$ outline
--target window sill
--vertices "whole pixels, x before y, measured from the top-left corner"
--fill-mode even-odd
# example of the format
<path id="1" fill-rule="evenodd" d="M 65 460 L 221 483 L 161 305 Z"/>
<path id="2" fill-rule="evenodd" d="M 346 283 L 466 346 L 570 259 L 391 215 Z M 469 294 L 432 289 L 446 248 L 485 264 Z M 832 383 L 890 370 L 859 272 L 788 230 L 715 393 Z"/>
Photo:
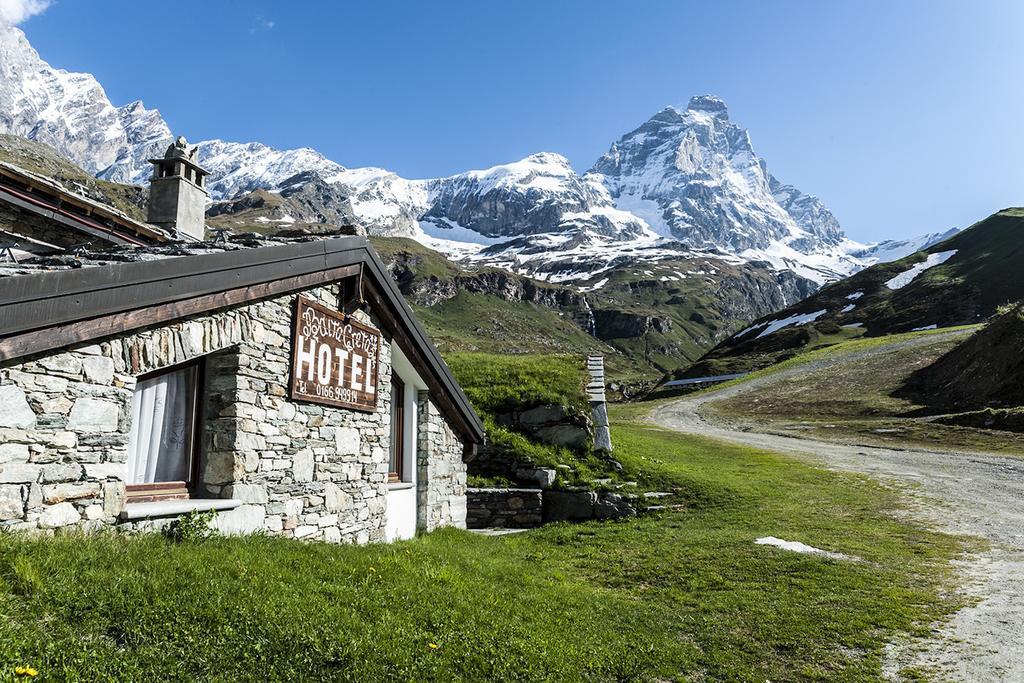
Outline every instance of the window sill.
<path id="1" fill-rule="evenodd" d="M 123 520 L 131 520 L 182 515 L 193 511 L 200 512 L 212 510 L 228 510 L 233 509 L 241 505 L 242 501 L 230 499 L 186 499 L 135 503 L 128 503 L 120 516 Z"/>
<path id="2" fill-rule="evenodd" d="M 398 482 L 390 482 L 388 485 L 388 490 L 391 491 L 403 490 L 410 489 L 414 488 L 415 484 L 414 482 L 408 482 L 400 481 Z"/>

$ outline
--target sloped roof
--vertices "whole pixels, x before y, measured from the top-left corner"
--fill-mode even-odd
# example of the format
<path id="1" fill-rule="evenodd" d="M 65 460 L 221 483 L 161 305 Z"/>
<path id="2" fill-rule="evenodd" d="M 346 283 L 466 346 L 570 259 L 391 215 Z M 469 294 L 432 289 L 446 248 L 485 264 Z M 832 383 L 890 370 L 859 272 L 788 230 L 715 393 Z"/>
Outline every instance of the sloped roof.
<path id="1" fill-rule="evenodd" d="M 29 171 L 14 164 L 0 161 L 0 200 L 63 225 L 85 235 L 100 237 L 114 244 L 148 244 L 167 241 L 174 237 L 166 230 L 137 220 L 110 205 L 88 198 L 69 189 L 55 180 Z"/>
<path id="2" fill-rule="evenodd" d="M 234 242 L 169 245 L 117 252 L 128 262 L 93 261 L 64 260 L 40 269 L 8 273 L 15 277 L 0 277 L 0 364 L 18 359 L 203 312 L 226 308 L 251 300 L 281 295 L 362 273 L 363 293 L 387 333 L 393 336 L 429 386 L 433 398 L 466 445 L 469 458 L 485 437 L 482 423 L 367 239 L 357 236 L 292 242 L 250 236 L 252 249 Z"/>

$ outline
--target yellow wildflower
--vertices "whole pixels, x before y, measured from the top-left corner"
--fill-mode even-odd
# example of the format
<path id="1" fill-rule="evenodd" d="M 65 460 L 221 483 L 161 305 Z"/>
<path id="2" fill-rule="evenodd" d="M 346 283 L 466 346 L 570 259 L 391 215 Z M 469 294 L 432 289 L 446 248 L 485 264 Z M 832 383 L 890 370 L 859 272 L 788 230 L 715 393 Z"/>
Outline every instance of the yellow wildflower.
<path id="1" fill-rule="evenodd" d="M 32 667 L 22 666 L 17 666 L 15 670 L 16 675 L 23 676 L 34 677 L 38 675 L 38 671 Z"/>
<path id="2" fill-rule="evenodd" d="M 432 649 L 437 649 L 438 647 L 439 646 L 435 643 L 430 643 L 429 642 L 428 647 Z"/>

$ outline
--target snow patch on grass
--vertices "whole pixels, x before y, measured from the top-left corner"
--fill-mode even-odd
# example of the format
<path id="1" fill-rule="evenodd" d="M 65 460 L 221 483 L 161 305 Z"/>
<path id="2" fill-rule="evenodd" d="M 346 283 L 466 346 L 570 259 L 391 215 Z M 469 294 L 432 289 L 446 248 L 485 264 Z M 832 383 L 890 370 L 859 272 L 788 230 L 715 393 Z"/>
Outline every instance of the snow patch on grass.
<path id="1" fill-rule="evenodd" d="M 885 283 L 888 288 L 892 290 L 897 290 L 909 284 L 922 273 L 929 269 L 945 262 L 958 252 L 956 250 L 952 250 L 929 254 L 926 260 L 899 274 Z"/>
<path id="2" fill-rule="evenodd" d="M 760 545 L 766 545 L 793 552 L 804 554 L 812 554 L 839 560 L 856 560 L 858 558 L 840 553 L 827 551 L 796 541 L 788 541 L 771 536 L 759 538 L 755 540 L 755 544 Z"/>
<path id="3" fill-rule="evenodd" d="M 828 309 L 823 309 L 815 312 L 803 314 L 798 314 L 782 319 L 772 321 L 765 323 L 766 327 L 756 338 L 760 339 L 774 332 L 791 325 L 803 325 L 816 320 L 826 313 Z"/>

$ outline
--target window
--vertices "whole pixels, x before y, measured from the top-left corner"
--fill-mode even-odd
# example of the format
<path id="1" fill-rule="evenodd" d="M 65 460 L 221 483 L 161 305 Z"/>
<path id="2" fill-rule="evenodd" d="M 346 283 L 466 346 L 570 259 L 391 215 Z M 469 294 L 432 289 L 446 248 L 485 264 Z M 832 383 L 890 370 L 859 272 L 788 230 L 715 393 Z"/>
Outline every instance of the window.
<path id="1" fill-rule="evenodd" d="M 395 372 L 393 373 L 391 391 L 391 442 L 389 476 L 389 482 L 398 482 L 403 480 L 403 463 L 405 455 L 405 385 Z"/>
<path id="2" fill-rule="evenodd" d="M 140 377 L 132 399 L 132 427 L 129 440 L 126 483 L 129 497 L 136 501 L 187 498 L 195 477 L 197 459 L 198 392 L 201 370 L 199 362 Z"/>

